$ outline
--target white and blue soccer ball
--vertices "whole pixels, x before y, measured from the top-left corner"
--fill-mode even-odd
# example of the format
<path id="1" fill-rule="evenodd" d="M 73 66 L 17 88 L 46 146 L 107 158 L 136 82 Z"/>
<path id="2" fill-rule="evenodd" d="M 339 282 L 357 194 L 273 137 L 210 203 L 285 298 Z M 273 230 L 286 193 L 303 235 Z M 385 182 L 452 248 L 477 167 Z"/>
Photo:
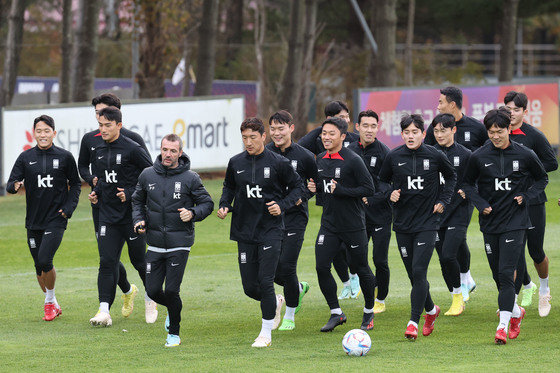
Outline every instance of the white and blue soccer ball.
<path id="1" fill-rule="evenodd" d="M 364 331 L 360 329 L 353 329 L 346 333 L 342 341 L 342 345 L 344 350 L 347 355 L 352 356 L 362 356 L 366 355 L 369 351 L 371 347 L 371 340 L 369 335 Z"/>

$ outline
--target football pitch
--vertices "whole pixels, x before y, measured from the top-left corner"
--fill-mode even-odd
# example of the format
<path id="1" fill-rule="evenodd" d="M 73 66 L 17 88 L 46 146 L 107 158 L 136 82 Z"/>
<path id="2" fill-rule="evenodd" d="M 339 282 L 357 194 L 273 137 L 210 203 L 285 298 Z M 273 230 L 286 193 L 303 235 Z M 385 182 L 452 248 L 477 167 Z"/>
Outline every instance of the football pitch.
<path id="1" fill-rule="evenodd" d="M 498 321 L 496 314 L 498 295 L 484 252 L 476 214 L 467 234 L 471 251 L 471 272 L 478 285 L 463 314 L 457 317 L 443 316 L 452 301 L 443 281 L 436 252 L 432 258 L 428 275 L 432 297 L 443 310 L 430 337 L 419 336 L 414 344 L 403 337 L 410 314 L 410 284 L 393 238 L 390 247 L 389 261 L 391 280 L 386 312 L 375 317 L 375 329 L 369 332 L 373 346 L 367 357 L 346 357 L 340 345 L 346 331 L 360 327 L 364 297 L 339 302 L 349 321 L 330 333 L 320 333 L 319 329 L 329 318 L 329 309 L 319 289 L 315 270 L 314 244 L 320 221 L 320 209 L 311 202 L 310 219 L 298 266 L 299 279 L 310 282 L 311 287 L 296 318 L 296 330 L 289 332 L 272 331 L 272 347 L 264 349 L 251 348 L 251 344 L 260 331 L 261 319 L 259 303 L 244 295 L 238 269 L 236 244 L 229 240 L 229 217 L 223 222 L 214 213 L 196 226 L 196 239 L 189 258 L 181 290 L 183 305 L 181 328 L 182 345 L 175 348 L 164 348 L 166 308 L 160 306 L 157 324 L 145 324 L 143 296 L 136 297 L 134 313 L 127 320 L 119 314 L 122 303 L 119 289 L 112 310 L 113 327 L 93 328 L 87 321 L 97 312 L 97 277 L 98 255 L 87 195 L 89 189 L 83 189 L 78 207 L 71 220 L 54 262 L 57 272 L 56 295 L 64 313 L 52 322 L 42 321 L 44 297 L 37 284 L 32 259 L 26 244 L 24 195 L 0 197 L 0 366 L 2 371 L 164 371 L 334 371 L 429 371 L 481 369 L 507 371 L 556 371 L 560 360 L 560 340 L 557 333 L 560 327 L 560 277 L 559 264 L 560 208 L 556 203 L 560 194 L 560 177 L 554 172 L 548 185 L 547 228 L 545 251 L 550 259 L 550 287 L 552 291 L 552 310 L 547 318 L 538 317 L 538 295 L 534 296 L 517 340 L 509 340 L 506 346 L 494 346 L 494 335 Z M 131 283 L 135 283 L 144 295 L 141 281 L 131 265 L 125 247 L 122 257 Z M 217 206 L 221 191 L 221 180 L 204 180 Z M 538 284 L 538 276 L 528 256 L 531 278 Z"/>

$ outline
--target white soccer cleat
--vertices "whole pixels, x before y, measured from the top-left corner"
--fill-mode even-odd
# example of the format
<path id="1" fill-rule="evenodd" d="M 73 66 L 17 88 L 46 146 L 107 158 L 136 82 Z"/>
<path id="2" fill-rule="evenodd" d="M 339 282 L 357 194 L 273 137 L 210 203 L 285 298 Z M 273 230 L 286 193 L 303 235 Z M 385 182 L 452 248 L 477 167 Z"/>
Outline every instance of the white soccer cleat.
<path id="1" fill-rule="evenodd" d="M 157 319 L 158 315 L 157 307 L 157 303 L 151 300 L 149 301 L 145 301 L 145 315 L 146 323 L 155 323 Z"/>
<path id="2" fill-rule="evenodd" d="M 276 295 L 277 303 L 276 311 L 274 319 L 272 330 L 276 330 L 279 326 L 281 321 L 281 313 L 282 307 L 285 301 L 283 295 L 279 294 Z"/>
<path id="3" fill-rule="evenodd" d="M 271 339 L 262 336 L 258 336 L 260 337 L 257 337 L 252 345 L 252 347 L 261 348 L 269 347 L 271 344 Z"/>
<path id="4" fill-rule="evenodd" d="M 112 320 L 109 313 L 103 312 L 99 310 L 94 317 L 89 320 L 89 321 L 92 326 L 103 326 L 107 327 L 112 325 Z"/>
<path id="5" fill-rule="evenodd" d="M 547 294 L 543 295 L 539 294 L 539 306 L 538 304 L 539 315 L 542 317 L 547 317 L 551 309 L 550 298 L 551 300 L 550 290 L 548 290 Z"/>

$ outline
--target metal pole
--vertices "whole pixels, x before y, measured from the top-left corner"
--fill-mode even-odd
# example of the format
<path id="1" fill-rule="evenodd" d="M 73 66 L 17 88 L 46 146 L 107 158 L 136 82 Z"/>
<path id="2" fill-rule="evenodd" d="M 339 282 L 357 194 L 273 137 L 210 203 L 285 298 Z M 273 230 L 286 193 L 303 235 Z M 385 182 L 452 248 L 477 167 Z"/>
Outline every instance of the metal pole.
<path id="1" fill-rule="evenodd" d="M 376 43 L 369 27 L 362 12 L 359 7 L 357 0 L 349 0 L 356 14 L 357 18 L 358 18 L 366 36 L 370 44 L 375 55 L 377 55 L 378 49 L 377 43 Z"/>

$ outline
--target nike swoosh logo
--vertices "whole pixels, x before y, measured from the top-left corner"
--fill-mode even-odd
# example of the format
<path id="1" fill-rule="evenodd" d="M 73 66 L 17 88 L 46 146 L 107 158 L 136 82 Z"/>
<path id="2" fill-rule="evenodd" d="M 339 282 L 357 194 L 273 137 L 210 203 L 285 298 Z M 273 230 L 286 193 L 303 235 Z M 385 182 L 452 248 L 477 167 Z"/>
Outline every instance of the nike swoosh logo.
<path id="1" fill-rule="evenodd" d="M 44 235 L 47 235 L 53 233 L 49 231 L 50 232 L 44 232 Z"/>
<path id="2" fill-rule="evenodd" d="M 456 228 L 454 227 L 448 227 L 448 230 L 452 230 Z"/>
<path id="3" fill-rule="evenodd" d="M 375 230 L 376 232 L 381 230 L 384 228 L 380 227 L 382 228 L 375 228 Z"/>
<path id="4" fill-rule="evenodd" d="M 493 163 L 486 164 L 485 162 L 485 167 L 487 167 L 493 164 Z"/>
<path id="5" fill-rule="evenodd" d="M 139 237 L 129 237 L 129 240 L 134 240 L 138 238 Z"/>
<path id="6" fill-rule="evenodd" d="M 351 245 L 351 248 L 356 248 L 360 245 Z"/>
<path id="7" fill-rule="evenodd" d="M 288 238 L 290 236 L 296 235 L 295 234 L 297 233 L 287 233 Z"/>
<path id="8" fill-rule="evenodd" d="M 98 159 L 101 159 L 105 156 L 98 156 Z"/>
<path id="9" fill-rule="evenodd" d="M 95 147 L 91 147 L 92 152 L 94 149 L 95 151 Z"/>
<path id="10" fill-rule="evenodd" d="M 418 242 L 417 244 L 418 246 L 426 244 L 423 242 Z"/>
<path id="11" fill-rule="evenodd" d="M 237 175 L 238 174 L 245 172 L 245 170 L 240 170 L 242 171 L 237 171 Z"/>
<path id="12" fill-rule="evenodd" d="M 263 247 L 263 250 L 267 250 L 271 248 L 273 246 L 269 246 L 267 247 Z"/>
<path id="13" fill-rule="evenodd" d="M 513 239 L 509 240 L 507 239 L 504 241 L 507 243 L 513 242 L 515 240 Z"/>
<path id="14" fill-rule="evenodd" d="M 398 163 L 398 166 L 401 166 L 406 164 L 408 162 L 403 162 L 405 163 Z"/>
<path id="15" fill-rule="evenodd" d="M 29 162 L 30 165 L 36 164 L 38 162 L 36 161 L 32 162 Z"/>
<path id="16" fill-rule="evenodd" d="M 155 183 L 151 184 L 149 184 L 149 187 L 152 187 L 157 184 Z"/>
<path id="17" fill-rule="evenodd" d="M 173 266 L 177 266 L 180 264 L 178 263 L 171 263 L 171 266 L 175 267 Z"/>
<path id="18" fill-rule="evenodd" d="M 318 169 L 318 172 L 322 172 L 324 170 L 322 169 Z"/>

